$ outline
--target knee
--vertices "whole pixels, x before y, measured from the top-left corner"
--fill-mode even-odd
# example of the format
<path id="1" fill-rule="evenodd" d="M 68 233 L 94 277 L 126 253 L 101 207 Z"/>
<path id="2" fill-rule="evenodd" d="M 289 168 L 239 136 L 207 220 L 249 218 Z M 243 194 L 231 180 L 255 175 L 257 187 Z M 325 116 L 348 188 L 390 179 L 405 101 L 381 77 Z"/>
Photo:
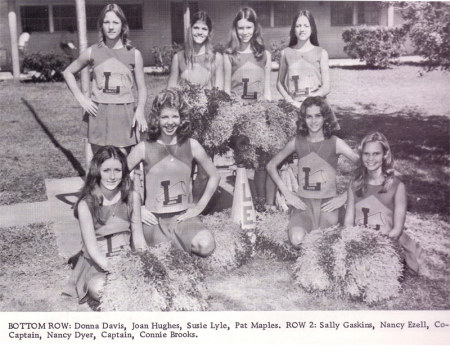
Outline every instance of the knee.
<path id="1" fill-rule="evenodd" d="M 302 241 L 303 241 L 305 234 L 306 236 L 306 232 L 303 228 L 299 227 L 294 227 L 290 229 L 288 234 L 289 236 L 289 240 L 293 247 L 300 249 Z"/>
<path id="2" fill-rule="evenodd" d="M 91 278 L 88 283 L 88 292 L 91 297 L 99 302 L 104 290 L 105 280 L 105 275 L 103 274 L 98 274 Z"/>
<path id="3" fill-rule="evenodd" d="M 202 257 L 206 257 L 212 254 L 215 248 L 215 243 L 214 239 L 212 235 L 209 231 L 205 231 L 200 233 L 195 236 L 191 244 L 192 252 L 193 253 Z"/>

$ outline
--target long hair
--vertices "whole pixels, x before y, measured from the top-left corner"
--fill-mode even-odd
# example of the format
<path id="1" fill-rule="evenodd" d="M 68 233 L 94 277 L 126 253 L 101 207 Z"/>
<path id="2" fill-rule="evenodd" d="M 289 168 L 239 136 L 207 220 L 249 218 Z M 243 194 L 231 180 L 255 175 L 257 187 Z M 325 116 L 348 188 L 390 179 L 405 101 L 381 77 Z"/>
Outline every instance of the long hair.
<path id="1" fill-rule="evenodd" d="M 353 189 L 360 198 L 367 189 L 368 181 L 368 172 L 362 161 L 362 157 L 366 144 L 370 142 L 379 142 L 381 145 L 383 150 L 382 173 L 385 178 L 382 184 L 382 188 L 379 193 L 385 193 L 393 183 L 395 172 L 393 167 L 394 161 L 389 143 L 384 135 L 379 132 L 373 132 L 366 135 L 362 140 L 358 148 L 358 151 L 360 158 L 358 167 L 355 172 L 355 178 L 353 182 Z"/>
<path id="2" fill-rule="evenodd" d="M 216 68 L 215 67 L 215 55 L 211 41 L 212 33 L 212 23 L 211 19 L 206 12 L 200 11 L 192 15 L 190 25 L 188 31 L 187 39 L 185 43 L 184 54 L 185 59 L 187 66 L 193 67 L 195 51 L 194 53 L 194 43 L 192 35 L 192 28 L 196 22 L 201 22 L 205 23 L 209 31 L 208 36 L 203 44 L 205 49 L 205 60 L 208 66 L 211 76 L 211 82 L 213 87 L 215 77 L 214 73 Z"/>
<path id="3" fill-rule="evenodd" d="M 106 39 L 103 30 L 103 22 L 105 17 L 108 12 L 113 12 L 120 19 L 122 24 L 121 29 L 121 40 L 124 46 L 129 50 L 132 48 L 131 42 L 128 38 L 129 32 L 129 27 L 128 22 L 126 18 L 122 9 L 116 4 L 109 4 L 104 7 L 99 16 L 97 22 L 97 26 L 99 34 L 99 42 L 104 43 Z"/>
<path id="4" fill-rule="evenodd" d="M 314 106 L 318 106 L 322 115 L 324 120 L 323 128 L 324 138 L 330 138 L 338 129 L 338 123 L 334 117 L 333 113 L 330 106 L 324 98 L 320 96 L 312 96 L 305 99 L 301 105 L 300 110 L 298 115 L 297 126 L 297 134 L 307 136 L 309 132 L 306 122 L 306 111 L 308 107 Z"/>
<path id="5" fill-rule="evenodd" d="M 161 112 L 164 108 L 172 108 L 178 110 L 181 120 L 180 125 L 176 131 L 178 144 L 182 144 L 189 136 L 191 131 L 191 125 L 188 113 L 188 106 L 181 91 L 177 89 L 172 88 L 161 91 L 153 101 L 150 113 L 149 112 L 149 117 L 148 140 L 155 141 L 161 134 L 161 130 L 159 124 L 159 119 Z"/>
<path id="6" fill-rule="evenodd" d="M 304 16 L 307 18 L 310 24 L 311 31 L 310 40 L 311 43 L 316 46 L 319 46 L 319 44 L 317 36 L 317 29 L 315 21 L 313 15 L 307 10 L 299 10 L 296 14 L 293 20 L 290 31 L 290 38 L 288 46 L 292 47 L 296 45 L 298 41 L 298 39 L 295 33 L 296 24 L 299 17 Z"/>
<path id="7" fill-rule="evenodd" d="M 128 204 L 129 210 L 131 206 L 131 199 L 130 195 L 132 187 L 126 157 L 122 151 L 118 147 L 108 146 L 103 146 L 94 155 L 89 168 L 85 183 L 83 187 L 79 198 L 74 206 L 74 214 L 77 219 L 78 217 L 78 206 L 81 201 L 85 200 L 95 222 L 103 223 L 100 217 L 100 208 L 103 204 L 103 195 L 100 189 L 101 171 L 100 173 L 101 166 L 105 161 L 112 158 L 120 161 L 122 169 L 122 176 L 121 183 L 119 184 L 121 195 L 121 200 Z"/>
<path id="8" fill-rule="evenodd" d="M 250 46 L 253 53 L 255 57 L 259 60 L 264 57 L 265 47 L 264 42 L 262 36 L 262 30 L 261 26 L 258 21 L 256 13 L 253 9 L 249 7 L 244 8 L 240 9 L 233 21 L 231 30 L 230 34 L 230 38 L 225 51 L 228 55 L 235 56 L 240 48 L 240 41 L 237 34 L 237 22 L 242 19 L 245 19 L 250 22 L 254 24 L 254 32 L 252 37 L 250 41 Z"/>

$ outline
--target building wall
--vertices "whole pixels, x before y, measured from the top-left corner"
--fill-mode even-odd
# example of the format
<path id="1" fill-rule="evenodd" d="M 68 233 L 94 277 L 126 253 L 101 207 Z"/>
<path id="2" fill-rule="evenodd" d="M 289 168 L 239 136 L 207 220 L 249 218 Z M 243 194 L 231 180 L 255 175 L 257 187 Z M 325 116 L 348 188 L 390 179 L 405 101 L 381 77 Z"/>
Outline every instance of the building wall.
<path id="1" fill-rule="evenodd" d="M 9 61 L 10 59 L 10 39 L 8 21 L 8 3 L 6 0 L 2 0 L 0 3 L 0 52 L 1 50 L 0 57 L 0 70 L 10 70 L 10 65 Z"/>

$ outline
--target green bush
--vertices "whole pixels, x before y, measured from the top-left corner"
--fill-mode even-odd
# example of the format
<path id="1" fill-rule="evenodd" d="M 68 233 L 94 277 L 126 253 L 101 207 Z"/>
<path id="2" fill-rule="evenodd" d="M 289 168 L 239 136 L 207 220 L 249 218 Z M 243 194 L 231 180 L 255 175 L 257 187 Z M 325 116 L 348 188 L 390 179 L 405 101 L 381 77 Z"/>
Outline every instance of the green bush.
<path id="1" fill-rule="evenodd" d="M 281 52 L 285 47 L 286 49 L 287 45 L 286 41 L 282 40 L 275 40 L 277 41 L 273 41 L 272 40 L 270 49 L 272 62 L 277 62 L 279 65 L 281 57 Z"/>
<path id="2" fill-rule="evenodd" d="M 398 58 L 403 52 L 405 37 L 405 29 L 398 27 L 399 28 L 375 27 L 362 26 L 360 27 L 352 27 L 344 30 L 342 37 L 345 43 L 344 50 L 351 58 L 357 58 L 362 61 L 366 61 L 367 66 L 373 67 L 384 68 L 389 67 L 393 59 Z"/>
<path id="3" fill-rule="evenodd" d="M 411 40 L 416 49 L 416 53 L 423 56 L 427 59 L 426 65 L 428 70 L 432 70 L 439 67 L 443 70 L 450 70 L 450 4 L 445 2 L 404 2 L 401 4 L 402 10 L 402 16 L 405 21 L 404 28 L 408 33 Z"/>
<path id="4" fill-rule="evenodd" d="M 176 53 L 182 49 L 182 45 L 174 43 L 173 45 L 168 45 L 160 47 L 155 45 L 152 49 L 152 53 L 154 57 L 155 61 L 155 66 L 162 69 L 162 73 L 166 74 L 170 71 L 170 67 L 173 57 Z"/>
<path id="5" fill-rule="evenodd" d="M 24 57 L 23 63 L 23 67 L 24 71 L 35 71 L 38 73 L 33 76 L 33 80 L 39 82 L 50 82 L 63 81 L 64 79 L 62 73 L 66 66 L 70 63 L 70 59 L 68 56 L 52 52 L 53 51 L 48 52 L 40 51 L 29 54 Z"/>
<path id="6" fill-rule="evenodd" d="M 302 243 L 302 255 L 298 258 L 294 268 L 295 281 L 308 291 L 320 291 L 331 296 L 345 298 L 358 299 L 366 303 L 371 303 L 398 296 L 401 287 L 400 282 L 403 272 L 403 266 L 400 260 L 400 250 L 397 243 L 387 236 L 368 228 L 361 227 L 341 228 L 335 226 L 325 229 L 318 229 L 307 234 Z"/>

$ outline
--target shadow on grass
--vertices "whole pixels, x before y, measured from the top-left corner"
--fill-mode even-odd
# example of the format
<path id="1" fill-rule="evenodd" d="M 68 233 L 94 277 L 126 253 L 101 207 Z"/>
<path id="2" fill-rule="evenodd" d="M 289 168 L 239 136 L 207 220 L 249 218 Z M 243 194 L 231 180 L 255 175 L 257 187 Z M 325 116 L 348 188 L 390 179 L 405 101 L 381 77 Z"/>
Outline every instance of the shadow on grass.
<path id="1" fill-rule="evenodd" d="M 39 124 L 54 146 L 63 153 L 71 164 L 73 168 L 77 171 L 79 176 L 85 176 L 85 171 L 80 162 L 76 158 L 71 151 L 63 147 L 55 138 L 51 132 L 41 119 L 33 107 L 25 98 L 20 98 L 24 104 L 30 111 L 33 115 L 37 123 Z"/>
<path id="2" fill-rule="evenodd" d="M 408 210 L 423 213 L 436 213 L 448 217 L 449 210 L 450 188 L 447 183 L 448 175 L 447 169 L 450 159 L 449 118 L 445 116 L 425 116 L 415 111 L 402 111 L 392 114 L 370 113 L 370 106 L 361 106 L 363 112 L 356 113 L 355 109 L 347 108 L 337 109 L 336 113 L 338 117 L 341 128 L 338 135 L 349 142 L 352 147 L 356 147 L 368 132 L 378 131 L 384 134 L 390 143 L 397 170 L 403 174 L 402 179 L 408 190 Z"/>

